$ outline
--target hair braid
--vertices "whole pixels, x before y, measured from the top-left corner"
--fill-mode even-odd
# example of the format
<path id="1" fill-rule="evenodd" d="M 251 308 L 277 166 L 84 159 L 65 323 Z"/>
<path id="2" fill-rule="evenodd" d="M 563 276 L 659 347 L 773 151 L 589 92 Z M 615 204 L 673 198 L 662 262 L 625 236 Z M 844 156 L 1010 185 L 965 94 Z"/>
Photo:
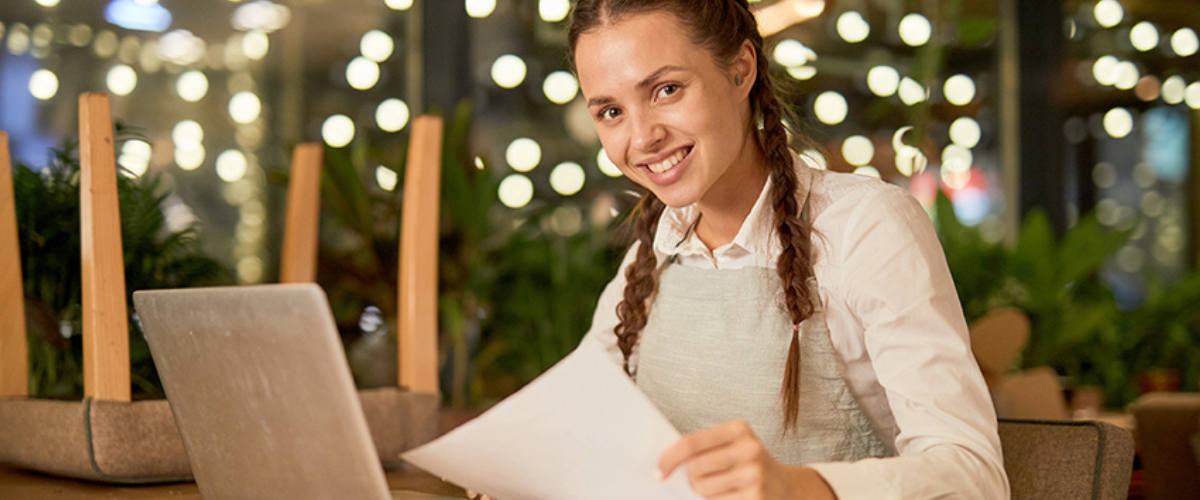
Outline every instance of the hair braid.
<path id="1" fill-rule="evenodd" d="M 753 106 L 758 110 L 763 128 L 759 138 L 762 150 L 765 155 L 772 182 L 770 197 L 774 211 L 774 224 L 782 249 L 776 264 L 784 293 L 784 305 L 793 325 L 793 334 L 789 347 L 781 389 L 783 402 L 785 431 L 795 429 L 798 417 L 800 384 L 799 325 L 816 311 L 816 300 L 807 284 L 812 276 L 811 225 L 803 219 L 797 193 L 799 186 L 798 175 L 792 162 L 786 126 L 783 121 L 783 108 L 777 97 L 769 75 L 769 64 L 761 38 L 756 33 L 751 39 L 757 53 L 757 79 L 752 91 Z"/>
<path id="2" fill-rule="evenodd" d="M 652 193 L 647 191 L 635 210 L 634 233 L 639 245 L 634 263 L 626 269 L 626 284 L 622 300 L 618 305 L 616 310 L 619 322 L 615 329 L 619 347 L 624 357 L 624 366 L 626 373 L 632 375 L 630 357 L 648 318 L 648 307 L 647 300 L 657 288 L 657 281 L 654 272 L 658 265 L 653 246 L 653 242 L 660 216 L 666 206 Z"/>

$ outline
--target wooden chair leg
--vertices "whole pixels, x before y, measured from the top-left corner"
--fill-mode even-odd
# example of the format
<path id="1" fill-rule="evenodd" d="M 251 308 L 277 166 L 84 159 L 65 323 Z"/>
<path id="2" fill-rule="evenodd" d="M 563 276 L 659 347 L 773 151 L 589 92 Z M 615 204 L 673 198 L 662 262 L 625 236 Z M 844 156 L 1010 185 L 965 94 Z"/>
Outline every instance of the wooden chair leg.
<path id="1" fill-rule="evenodd" d="M 294 151 L 287 197 L 286 218 L 281 256 L 280 283 L 296 283 L 315 282 L 316 278 L 320 204 L 320 185 L 323 148 L 321 144 L 309 143 L 298 145 Z"/>
<path id="2" fill-rule="evenodd" d="M 439 393 L 438 375 L 437 306 L 438 238 L 443 122 L 440 117 L 427 115 L 414 119 L 405 176 L 401 233 L 398 298 L 399 302 L 398 339 L 400 386 L 419 392 Z"/>
<path id="3" fill-rule="evenodd" d="M 7 135 L 0 131 L 0 396 L 26 396 L 28 389 L 28 358 L 23 289 L 12 173 Z"/>
<path id="4" fill-rule="evenodd" d="M 131 401 L 128 321 L 115 157 L 110 103 L 107 94 L 85 93 L 80 98 L 81 222 L 82 289 L 84 361 L 84 391 L 86 396 L 113 401 Z"/>

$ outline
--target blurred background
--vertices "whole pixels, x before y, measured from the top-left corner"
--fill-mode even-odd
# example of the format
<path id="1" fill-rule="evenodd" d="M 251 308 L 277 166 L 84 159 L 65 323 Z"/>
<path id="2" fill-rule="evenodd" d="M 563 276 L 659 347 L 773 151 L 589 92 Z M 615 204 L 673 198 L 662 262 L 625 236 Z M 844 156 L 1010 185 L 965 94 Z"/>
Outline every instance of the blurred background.
<path id="1" fill-rule="evenodd" d="M 400 200 L 410 117 L 433 112 L 445 117 L 439 305 L 443 394 L 452 408 L 483 407 L 516 390 L 572 350 L 591 323 L 592 309 L 630 240 L 622 222 L 637 198 L 601 149 L 568 61 L 565 30 L 572 2 L 559 0 L 6 0 L 0 4 L 0 128 L 10 135 L 30 319 L 33 396 L 79 397 L 79 362 L 78 233 L 76 162 L 77 96 L 86 91 L 109 92 L 116 120 L 129 288 L 276 281 L 290 150 L 301 141 L 326 144 L 318 280 L 329 294 L 357 381 L 365 388 L 395 380 L 395 281 Z M 776 73 L 799 120 L 792 127 L 821 146 L 803 154 L 810 166 L 870 176 L 905 187 L 928 208 L 940 232 L 969 321 L 1006 306 L 1020 309 L 1031 321 L 1029 341 L 1009 369 L 1050 367 L 1069 395 L 1087 393 L 1076 411 L 1120 408 L 1152 389 L 1197 392 L 1200 373 L 1200 189 L 1197 111 L 1200 107 L 1200 13 L 1191 0 L 762 0 L 755 3 Z M 135 391 L 143 397 L 162 395 L 143 341 L 134 335 Z"/>

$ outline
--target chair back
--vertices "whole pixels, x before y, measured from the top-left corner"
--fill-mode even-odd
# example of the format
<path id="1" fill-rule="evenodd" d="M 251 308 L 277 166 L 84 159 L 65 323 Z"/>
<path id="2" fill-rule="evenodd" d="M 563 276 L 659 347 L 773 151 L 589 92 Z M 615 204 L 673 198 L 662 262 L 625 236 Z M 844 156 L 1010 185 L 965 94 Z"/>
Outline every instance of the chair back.
<path id="1" fill-rule="evenodd" d="M 1122 500 L 1127 498 L 1135 449 L 1130 432 L 1110 424 L 1092 421 L 1053 421 L 1000 419 L 999 434 L 1013 500 L 1037 499 L 1076 500 Z"/>
<path id="2" fill-rule="evenodd" d="M 6 134 L 0 131 L 0 397 L 27 395 L 28 375 L 28 365 L 22 277 L 21 272 L 12 172 Z"/>
<path id="3" fill-rule="evenodd" d="M 1137 431 L 1144 482 L 1144 499 L 1152 500 L 1200 499 L 1200 414 L 1200 393 L 1160 393 L 1147 394 L 1139 398 L 1132 407 L 1137 423 Z"/>

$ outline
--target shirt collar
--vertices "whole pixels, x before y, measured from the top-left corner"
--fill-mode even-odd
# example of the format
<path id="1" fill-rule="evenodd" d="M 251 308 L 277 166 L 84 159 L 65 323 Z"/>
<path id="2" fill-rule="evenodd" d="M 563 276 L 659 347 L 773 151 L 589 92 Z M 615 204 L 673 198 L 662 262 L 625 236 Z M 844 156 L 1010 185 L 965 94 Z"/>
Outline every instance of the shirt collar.
<path id="1" fill-rule="evenodd" d="M 717 249 L 736 248 L 756 255 L 763 259 L 772 260 L 782 251 L 774 226 L 774 212 L 770 197 L 772 181 L 769 175 L 756 201 L 735 237 L 730 243 Z M 694 227 L 700 214 L 696 204 L 676 208 L 666 206 L 659 221 L 654 241 L 654 248 L 660 263 L 665 258 L 673 255 L 708 254 L 708 249 L 695 233 Z M 809 192 L 809 185 L 812 181 L 812 169 L 793 152 L 791 156 L 793 165 L 798 174 L 799 205 L 803 207 Z"/>

